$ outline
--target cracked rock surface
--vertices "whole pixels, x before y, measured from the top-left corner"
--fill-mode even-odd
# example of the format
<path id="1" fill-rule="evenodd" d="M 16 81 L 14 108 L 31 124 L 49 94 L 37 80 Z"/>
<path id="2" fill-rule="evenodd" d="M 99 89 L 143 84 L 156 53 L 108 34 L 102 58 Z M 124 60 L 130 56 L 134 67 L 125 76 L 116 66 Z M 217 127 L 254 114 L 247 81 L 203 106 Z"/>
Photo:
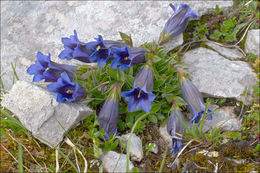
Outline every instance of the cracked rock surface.
<path id="1" fill-rule="evenodd" d="M 198 48 L 189 51 L 184 54 L 183 59 L 184 64 L 186 64 L 188 68 L 188 72 L 190 73 L 191 79 L 194 84 L 199 90 L 202 93 L 206 96 L 216 97 L 231 98 L 235 98 L 240 101 L 244 101 L 246 104 L 250 103 L 250 97 L 248 96 L 246 97 L 242 96 L 246 88 L 247 88 L 249 94 L 252 90 L 252 86 L 256 84 L 257 78 L 256 74 L 252 70 L 248 63 L 241 61 L 232 61 L 220 55 L 216 52 L 212 50 L 205 48 Z"/>
<path id="2" fill-rule="evenodd" d="M 20 120 L 24 127 L 31 131 L 33 136 L 34 136 L 44 143 L 48 145 L 52 148 L 57 145 L 62 141 L 66 131 L 67 131 L 80 121 L 86 118 L 86 117 L 93 112 L 90 108 L 84 105 L 75 103 L 60 103 L 56 102 L 56 96 L 52 94 L 44 88 L 38 86 L 24 81 L 17 81 L 8 94 L 4 94 L 2 102 L 2 106 L 11 111 Z"/>
<path id="3" fill-rule="evenodd" d="M 230 60 L 235 60 L 239 59 L 244 58 L 244 55 L 237 49 L 233 49 L 221 46 L 214 43 L 208 42 L 206 42 L 206 45 L 210 47 L 220 54 L 221 55 Z"/>

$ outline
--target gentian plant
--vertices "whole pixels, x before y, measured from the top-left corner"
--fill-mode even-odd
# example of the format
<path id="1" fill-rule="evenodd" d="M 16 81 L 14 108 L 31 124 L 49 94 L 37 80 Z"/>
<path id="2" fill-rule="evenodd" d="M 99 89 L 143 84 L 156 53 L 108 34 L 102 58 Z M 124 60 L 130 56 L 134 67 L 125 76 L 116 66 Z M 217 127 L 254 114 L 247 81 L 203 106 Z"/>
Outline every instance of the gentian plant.
<path id="1" fill-rule="evenodd" d="M 161 45 L 169 41 L 169 40 L 174 38 L 183 32 L 186 28 L 189 22 L 189 21 L 198 19 L 198 18 L 197 14 L 193 11 L 191 9 L 187 4 L 181 4 L 180 8 L 176 2 L 173 6 L 173 4 L 170 4 L 170 6 L 173 10 L 173 14 L 172 15 L 166 23 L 163 31 L 161 32 L 160 37 L 158 42 L 160 46 Z"/>
<path id="2" fill-rule="evenodd" d="M 156 123 L 160 120 L 166 119 L 168 114 L 171 112 L 167 125 L 167 130 L 169 135 L 173 136 L 173 142 L 172 153 L 174 154 L 182 149 L 182 137 L 181 132 L 185 132 L 183 126 L 179 121 L 184 119 L 180 108 L 185 106 L 185 100 L 191 108 L 193 115 L 192 122 L 198 123 L 205 109 L 205 105 L 201 96 L 197 88 L 183 75 L 179 78 L 177 68 L 181 69 L 185 68 L 177 54 L 172 53 L 168 54 L 164 51 L 164 44 L 173 39 L 185 30 L 189 21 L 199 18 L 195 14 L 187 4 L 181 4 L 179 8 L 177 4 L 170 5 L 174 12 L 165 25 L 161 33 L 157 44 L 155 41 L 144 44 L 138 47 L 134 47 L 131 37 L 124 33 L 120 32 L 121 41 L 105 40 L 100 34 L 94 41 L 84 42 L 79 41 L 76 29 L 73 36 L 61 38 L 64 48 L 60 53 L 58 57 L 64 60 L 77 60 L 84 63 L 80 65 L 74 66 L 56 63 L 50 60 L 50 55 L 45 55 L 40 52 L 37 53 L 37 61 L 26 70 L 29 74 L 34 75 L 33 81 L 38 82 L 42 80 L 48 82 L 47 89 L 56 95 L 57 102 L 73 102 L 82 101 L 97 111 L 99 126 L 92 135 L 101 134 L 93 140 L 95 146 L 100 139 L 104 139 L 104 145 L 111 149 L 116 146 L 106 141 L 115 142 L 111 136 L 116 136 L 121 131 L 127 128 L 132 128 L 135 120 L 139 117 L 146 114 L 149 117 L 143 121 Z M 145 128 L 145 122 L 139 122 L 137 133 Z M 172 107 L 171 105 L 174 100 L 179 102 Z M 206 118 L 210 119 L 211 115 Z M 94 149 L 96 152 L 96 145 Z"/>
<path id="3" fill-rule="evenodd" d="M 191 119 L 191 123 L 192 122 L 198 123 L 200 120 L 205 111 L 207 111 L 206 113 L 207 117 L 205 117 L 209 120 L 213 119 L 212 118 L 212 114 L 213 114 L 211 110 L 205 110 L 206 108 L 203 98 L 201 94 L 194 84 L 189 80 L 185 77 L 184 72 L 180 72 L 181 84 L 181 89 L 183 98 L 188 104 L 193 113 L 193 118 Z"/>
<path id="4" fill-rule="evenodd" d="M 120 88 L 120 82 L 118 81 L 113 85 L 111 86 L 110 93 L 107 99 L 103 105 L 100 112 L 98 116 L 98 119 L 100 123 L 100 129 L 104 129 L 105 135 L 105 139 L 109 139 L 109 135 L 113 134 L 117 134 L 117 126 L 119 118 L 119 106 Z"/>
<path id="5" fill-rule="evenodd" d="M 185 128 L 183 124 L 181 123 L 180 118 L 183 122 L 185 121 L 181 112 L 175 101 L 172 107 L 172 113 L 171 113 L 167 123 L 167 131 L 170 136 L 172 136 L 172 147 L 171 151 L 173 155 L 174 154 L 182 149 L 182 134 L 179 132 L 185 132 Z"/>

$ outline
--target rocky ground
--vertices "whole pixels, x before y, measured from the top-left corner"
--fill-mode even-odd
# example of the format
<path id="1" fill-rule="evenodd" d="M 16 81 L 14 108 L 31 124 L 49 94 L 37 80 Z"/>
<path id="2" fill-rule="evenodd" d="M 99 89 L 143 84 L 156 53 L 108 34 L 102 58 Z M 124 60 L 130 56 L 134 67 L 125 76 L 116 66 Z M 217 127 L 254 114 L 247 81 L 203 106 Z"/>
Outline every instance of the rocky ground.
<path id="1" fill-rule="evenodd" d="M 156 124 L 146 120 L 146 128 L 142 131 L 137 131 L 131 137 L 129 127 L 120 132 L 120 136 L 115 143 L 119 143 L 115 149 L 109 152 L 109 146 L 104 145 L 103 152 L 96 148 L 96 142 L 92 132 L 91 126 L 97 122 L 93 112 L 100 110 L 93 110 L 84 104 L 66 104 L 56 102 L 55 97 L 46 90 L 44 86 L 39 86 L 31 82 L 32 78 L 26 73 L 26 69 L 34 62 L 36 51 L 50 52 L 54 58 L 63 47 L 59 38 L 72 34 L 73 29 L 77 30 L 84 42 L 102 33 L 105 38 L 119 40 L 118 31 L 131 34 L 134 44 L 138 45 L 146 41 L 156 40 L 166 21 L 172 13 L 168 6 L 170 2 L 96 2 L 6 2 L 1 2 L 1 79 L 2 83 L 1 98 L 1 170 L 5 172 L 18 172 L 22 162 L 23 171 L 30 172 L 42 171 L 51 173 L 56 171 L 67 172 L 88 168 L 88 172 L 95 172 L 103 170 L 109 172 L 126 172 L 127 158 L 126 154 L 127 142 L 130 136 L 130 161 L 129 168 L 134 171 L 147 172 L 197 172 L 259 172 L 260 135 L 259 130 L 259 64 L 260 48 L 259 41 L 259 16 L 249 24 L 244 20 L 234 26 L 243 24 L 244 28 L 236 36 L 238 41 L 229 41 L 224 37 L 218 40 L 212 36 L 217 26 L 230 19 L 229 12 L 243 19 L 243 14 L 238 12 L 241 4 L 233 1 L 211 1 L 207 3 L 200 1 L 191 1 L 187 2 L 200 17 L 200 24 L 207 24 L 207 32 L 194 21 L 189 24 L 187 30 L 165 46 L 165 51 L 172 53 L 177 53 L 182 62 L 186 65 L 192 81 L 210 104 L 210 109 L 216 111 L 212 120 L 205 120 L 202 129 L 203 134 L 196 137 L 187 135 L 184 139 L 184 148 L 179 155 L 172 155 L 170 151 L 171 145 L 171 137 L 166 133 L 165 121 L 160 121 Z M 224 11 L 217 13 L 216 6 Z M 247 5 L 255 1 L 249 1 L 242 4 Z M 53 58 L 58 63 L 61 59 Z M 193 124 L 187 124 L 191 129 Z M 187 110 L 187 117 L 191 116 Z M 256 8 L 259 12 L 259 3 Z"/>

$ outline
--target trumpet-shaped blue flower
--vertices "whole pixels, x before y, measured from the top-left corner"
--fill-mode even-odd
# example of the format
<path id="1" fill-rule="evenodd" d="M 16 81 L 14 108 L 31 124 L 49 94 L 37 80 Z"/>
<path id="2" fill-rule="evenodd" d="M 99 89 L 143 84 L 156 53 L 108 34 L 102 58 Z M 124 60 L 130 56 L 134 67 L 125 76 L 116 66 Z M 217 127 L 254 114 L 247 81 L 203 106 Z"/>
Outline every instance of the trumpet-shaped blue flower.
<path id="1" fill-rule="evenodd" d="M 191 119 L 191 123 L 192 122 L 198 123 L 204 113 L 205 109 L 205 104 L 203 100 L 203 98 L 201 94 L 196 87 L 191 81 L 184 78 L 183 79 L 181 87 L 183 98 L 189 105 L 193 113 L 193 118 Z M 212 119 L 212 114 L 213 114 L 211 110 L 207 110 L 207 119 L 210 120 Z"/>
<path id="2" fill-rule="evenodd" d="M 86 47 L 87 51 L 87 52 L 91 53 L 89 59 L 92 62 L 97 62 L 98 64 L 98 66 L 102 66 L 106 64 L 106 63 L 111 57 L 111 47 L 122 47 L 123 45 L 123 43 L 116 41 L 107 40 L 103 40 L 102 36 L 100 34 L 97 39 L 96 37 L 95 40 L 97 41 L 88 42 L 85 47 Z"/>
<path id="3" fill-rule="evenodd" d="M 120 48 L 118 48 L 112 47 L 112 50 L 114 59 L 111 65 L 112 68 L 114 69 L 120 67 L 120 70 L 124 70 L 128 68 L 133 65 L 135 65 L 141 63 L 145 60 L 145 55 L 148 51 L 144 49 L 140 48 L 135 48 L 137 47 L 131 48 L 130 49 L 127 45 L 126 47 Z"/>
<path id="4" fill-rule="evenodd" d="M 38 52 L 37 55 L 37 59 L 35 62 L 35 64 L 31 65 L 27 70 L 27 71 L 30 75 L 34 75 L 33 81 L 36 82 L 38 82 L 42 80 L 45 80 L 45 82 L 56 82 L 60 76 L 62 72 L 66 71 L 70 77 L 73 77 L 73 73 L 76 69 L 77 67 L 75 66 L 63 64 L 59 64 L 54 62 L 50 60 L 50 54 L 46 55 L 45 55 L 40 52 Z"/>
<path id="5" fill-rule="evenodd" d="M 174 154 L 182 149 L 182 142 L 181 137 L 182 139 L 182 134 L 179 132 L 184 132 L 185 130 L 184 126 L 183 125 L 179 119 L 178 120 L 177 114 L 181 120 L 182 119 L 183 122 L 184 120 L 182 113 L 179 110 L 175 109 L 174 109 L 169 118 L 167 124 L 167 131 L 169 135 L 173 137 L 172 140 L 172 147 L 171 151 L 173 155 Z"/>
<path id="6" fill-rule="evenodd" d="M 187 26 L 189 21 L 196 19 L 198 19 L 198 18 L 197 14 L 193 11 L 191 9 L 187 4 L 181 4 L 181 5 L 178 9 L 178 6 L 176 2 L 173 6 L 173 4 L 170 4 L 170 6 L 173 10 L 174 12 L 167 22 L 166 23 L 164 29 L 166 34 L 172 33 L 171 34 L 171 38 L 173 38 L 180 34 L 185 30 Z"/>
<path id="7" fill-rule="evenodd" d="M 98 118 L 100 125 L 100 129 L 104 129 L 105 135 L 105 139 L 107 140 L 109 139 L 109 135 L 114 134 L 118 135 L 117 134 L 117 125 L 119 118 L 119 100 L 121 89 L 118 81 L 115 84 L 111 86 L 111 89 L 109 95 L 102 108 L 99 114 Z"/>
<path id="8" fill-rule="evenodd" d="M 110 57 L 110 55 L 111 51 L 107 45 L 105 45 L 104 41 L 101 35 L 99 35 L 98 38 L 94 38 L 97 40 L 95 41 L 93 41 L 86 44 L 86 49 L 87 47 L 88 52 L 92 52 L 89 58 L 91 62 L 98 62 L 98 65 L 101 66 L 105 65 L 107 61 Z"/>
<path id="9" fill-rule="evenodd" d="M 175 37 L 182 33 L 186 28 L 190 20 L 198 19 L 198 18 L 197 14 L 193 11 L 191 9 L 187 4 L 181 4 L 181 6 L 179 8 L 176 2 L 173 6 L 173 4 L 170 4 L 170 6 L 173 10 L 174 12 L 170 18 L 168 20 L 165 25 L 164 29 L 161 34 L 159 40 L 159 45 L 161 45 L 165 43 L 170 40 L 170 39 Z"/>
<path id="10" fill-rule="evenodd" d="M 144 112 L 149 112 L 151 108 L 151 103 L 155 98 L 156 96 L 152 93 L 153 89 L 153 77 L 152 70 L 148 67 L 143 67 L 145 68 L 141 69 L 135 78 L 133 88 L 131 91 L 123 92 L 121 94 L 122 97 L 125 97 L 125 100 L 129 102 L 128 103 L 129 112 L 132 112 L 138 109 L 142 108 Z"/>
<path id="11" fill-rule="evenodd" d="M 59 55 L 59 56 L 61 59 L 65 59 L 69 60 L 74 59 L 87 63 L 91 62 L 88 59 L 90 55 L 89 53 L 85 47 L 86 44 L 82 42 L 79 41 L 76 30 L 74 30 L 74 35 L 71 35 L 70 38 L 66 37 L 63 37 L 62 40 L 63 45 L 64 43 L 64 48 L 65 48 Z"/>
<path id="12" fill-rule="evenodd" d="M 117 125 L 119 118 L 119 105 L 118 100 L 111 99 L 107 99 L 109 100 L 106 100 L 99 114 L 98 118 L 100 125 L 100 129 L 104 129 L 105 135 L 105 139 L 107 140 L 109 139 L 109 135 L 117 133 Z"/>
<path id="13" fill-rule="evenodd" d="M 80 84 L 72 82 L 69 76 L 66 72 L 62 72 L 64 73 L 61 73 L 61 77 L 55 82 L 48 85 L 47 86 L 47 87 L 49 91 L 54 93 L 57 94 L 56 100 L 58 101 L 56 102 L 72 102 L 77 101 L 84 97 L 86 92 L 85 88 L 80 85 Z"/>

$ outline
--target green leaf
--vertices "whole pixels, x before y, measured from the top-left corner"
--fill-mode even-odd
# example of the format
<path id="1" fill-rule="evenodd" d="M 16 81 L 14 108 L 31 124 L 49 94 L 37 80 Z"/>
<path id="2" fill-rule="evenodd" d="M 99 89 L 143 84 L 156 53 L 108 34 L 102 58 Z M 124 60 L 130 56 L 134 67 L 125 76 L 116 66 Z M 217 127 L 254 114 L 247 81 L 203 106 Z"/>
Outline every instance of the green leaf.
<path id="1" fill-rule="evenodd" d="M 150 109 L 150 114 L 152 114 L 157 113 L 160 109 L 161 105 L 160 107 L 160 104 L 153 104 L 151 110 Z"/>
<path id="2" fill-rule="evenodd" d="M 159 80 L 155 80 L 154 83 L 154 89 L 160 88 L 165 82 L 165 80 L 163 79 L 157 79 Z"/>
<path id="3" fill-rule="evenodd" d="M 125 130 L 126 126 L 126 123 L 124 121 L 120 120 L 118 122 L 118 127 L 120 131 L 121 131 Z"/>
<path id="4" fill-rule="evenodd" d="M 260 144 L 257 144 L 255 148 L 254 149 L 255 152 L 260 152 Z"/>
<path id="5" fill-rule="evenodd" d="M 122 32 L 119 32 L 119 33 L 121 37 L 123 42 L 127 45 L 131 47 L 133 47 L 133 45 L 131 35 L 128 35 Z"/>
<path id="6" fill-rule="evenodd" d="M 210 39 L 213 39 L 218 41 L 222 35 L 222 34 L 219 30 L 215 30 L 213 34 L 210 35 Z"/>
<path id="7" fill-rule="evenodd" d="M 150 121 L 155 124 L 158 122 L 157 119 L 157 117 L 153 114 L 149 115 L 148 116 L 149 121 Z"/>
<path id="8" fill-rule="evenodd" d="M 224 9 L 220 9 L 218 5 L 216 5 L 215 13 L 218 14 L 220 14 L 223 10 Z"/>
<path id="9" fill-rule="evenodd" d="M 117 78 L 117 71 L 111 68 L 109 68 L 108 73 L 108 75 L 112 77 L 112 78 L 116 80 Z"/>
<path id="10" fill-rule="evenodd" d="M 129 113 L 128 113 L 125 120 L 127 125 L 127 126 L 131 128 L 133 126 L 134 122 L 134 115 Z"/>
<path id="11" fill-rule="evenodd" d="M 225 39 L 228 43 L 229 42 L 237 41 L 236 35 L 233 31 L 233 33 L 226 35 Z"/>
<path id="12" fill-rule="evenodd" d="M 140 173 L 139 168 L 135 167 L 132 169 L 132 173 L 139 173 L 139 171 Z"/>
<path id="13" fill-rule="evenodd" d="M 252 1 L 249 5 L 250 8 L 254 11 L 258 10 L 257 9 L 257 3 L 259 2 L 256 1 Z"/>

